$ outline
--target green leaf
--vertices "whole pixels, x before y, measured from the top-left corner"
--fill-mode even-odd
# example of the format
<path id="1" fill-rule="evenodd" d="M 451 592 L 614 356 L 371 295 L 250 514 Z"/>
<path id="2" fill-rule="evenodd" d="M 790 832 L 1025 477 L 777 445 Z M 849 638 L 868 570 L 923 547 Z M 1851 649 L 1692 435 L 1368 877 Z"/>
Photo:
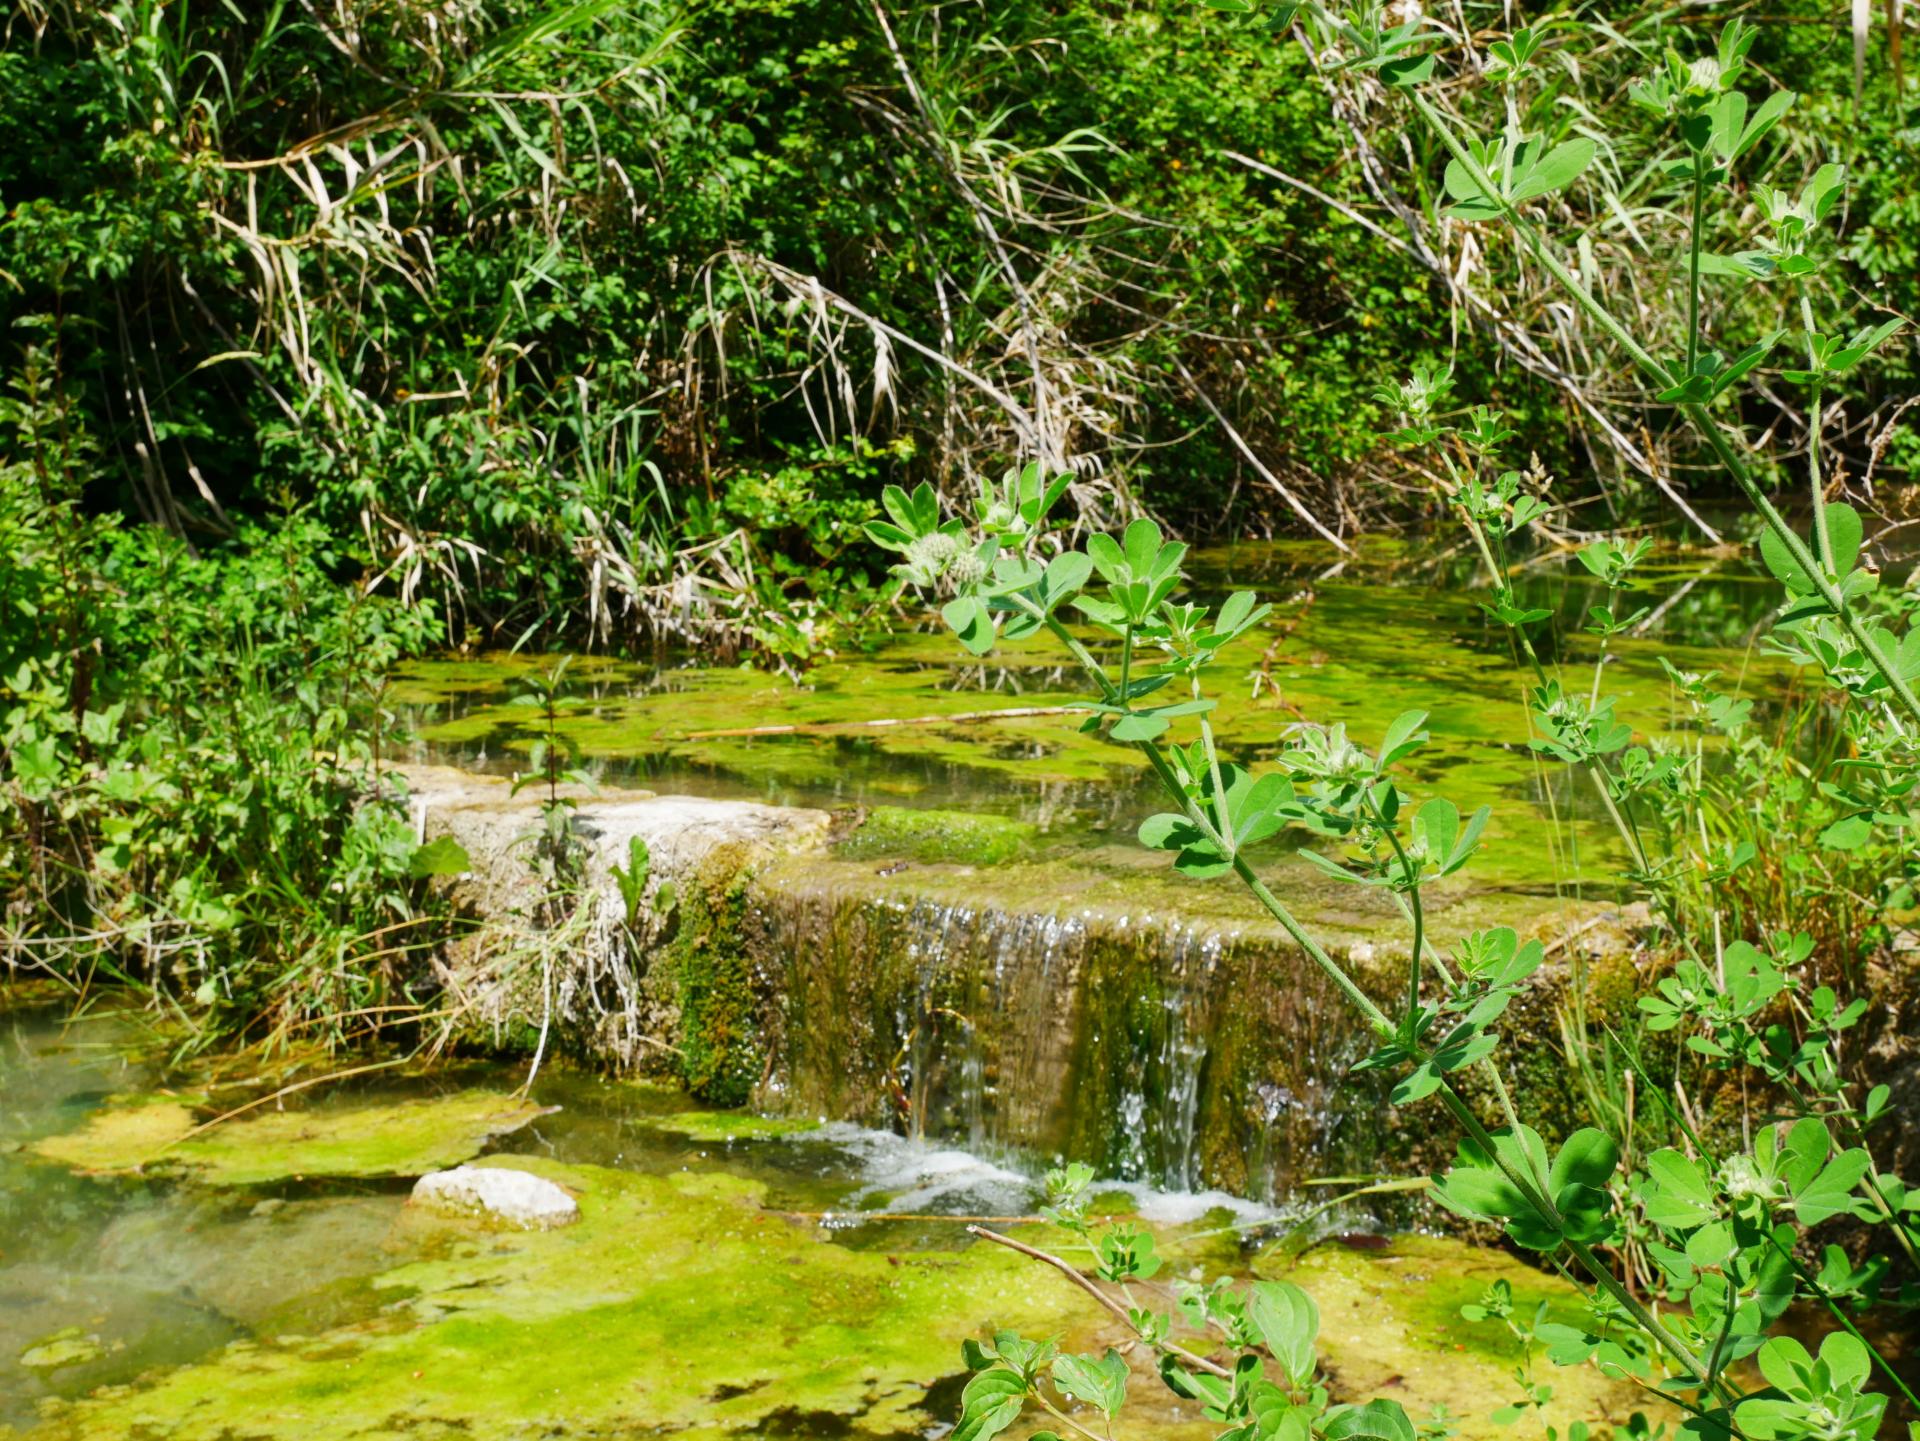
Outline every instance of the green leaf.
<path id="1" fill-rule="evenodd" d="M 1597 149 L 1594 140 L 1582 137 L 1561 143 L 1545 154 L 1515 185 L 1510 198 L 1515 203 L 1557 191 L 1569 185 L 1585 171 L 1594 159 Z"/>
<path id="2" fill-rule="evenodd" d="M 1052 1372 L 1055 1383 L 1065 1393 L 1104 1412 L 1110 1418 L 1120 1409 L 1125 1399 L 1129 1371 L 1126 1362 L 1110 1348 L 1102 1358 L 1076 1355 L 1061 1356 L 1053 1362 Z"/>
<path id="3" fill-rule="evenodd" d="M 1715 1214 L 1712 1187 L 1699 1165 L 1676 1150 L 1666 1149 L 1649 1156 L 1647 1164 L 1649 1184 L 1641 1189 L 1641 1201 L 1649 1222 L 1667 1229 L 1690 1229 L 1711 1220 Z"/>
<path id="4" fill-rule="evenodd" d="M 964 648 L 975 655 L 982 655 L 992 649 L 996 638 L 990 616 L 984 603 L 974 596 L 961 596 L 947 603 L 941 610 L 942 619 L 956 634 Z"/>
<path id="5" fill-rule="evenodd" d="M 1772 529 L 1768 528 L 1760 533 L 1759 546 L 1763 562 L 1770 573 L 1794 595 L 1809 595 L 1815 593 L 1816 588 L 1810 576 L 1793 557 L 1786 544 Z"/>
<path id="6" fill-rule="evenodd" d="M 1317 1306 L 1306 1292 L 1291 1282 L 1256 1282 L 1247 1303 L 1247 1315 L 1267 1347 L 1288 1377 L 1299 1386 L 1311 1381 L 1317 1363 L 1315 1350 L 1320 1322 Z"/>
<path id="7" fill-rule="evenodd" d="M 1424 732 L 1416 734 L 1428 715 L 1424 710 L 1409 710 L 1398 716 L 1388 727 L 1379 750 L 1378 770 L 1383 771 L 1403 756 L 1410 753 L 1428 738 Z"/>
<path id="8" fill-rule="evenodd" d="M 1852 1210 L 1854 1189 L 1871 1169 L 1871 1156 L 1863 1149 L 1853 1149 L 1836 1155 L 1809 1184 L 1795 1194 L 1793 1203 L 1796 1214 L 1803 1224 L 1810 1226 Z"/>
<path id="9" fill-rule="evenodd" d="M 470 870 L 472 865 L 469 854 L 462 845 L 451 836 L 442 836 L 416 847 L 409 861 L 409 875 L 415 879 L 461 875 Z"/>
<path id="10" fill-rule="evenodd" d="M 962 1392 L 962 1418 L 951 1435 L 950 1441 L 989 1441 L 1014 1423 L 1023 1410 L 1028 1387 L 1025 1379 L 1016 1371 L 1001 1366 L 975 1374 Z"/>
<path id="11" fill-rule="evenodd" d="M 1825 504 L 1824 513 L 1835 574 L 1844 576 L 1854 568 L 1863 539 L 1863 524 L 1860 514 L 1850 505 L 1836 502 Z"/>
<path id="12" fill-rule="evenodd" d="M 1080 590 L 1091 576 L 1093 562 L 1084 552 L 1066 551 L 1057 556 L 1047 565 L 1042 582 L 1044 596 L 1043 610 L 1050 611 L 1063 600 Z"/>
<path id="13" fill-rule="evenodd" d="M 1403 1407 L 1396 1401 L 1380 1398 L 1359 1406 L 1336 1407 L 1328 1412 L 1319 1434 L 1326 1441 L 1415 1441 L 1416 1432 Z"/>
<path id="14" fill-rule="evenodd" d="M 1568 1185 L 1576 1184 L 1604 1190 L 1618 1165 L 1620 1154 L 1618 1145 L 1611 1136 L 1596 1128 L 1584 1128 L 1573 1133 L 1562 1146 L 1551 1169 L 1549 1180 L 1555 1190 Z"/>
<path id="15" fill-rule="evenodd" d="M 1819 833 L 1818 844 L 1824 849 L 1842 851 L 1857 849 L 1871 839 L 1873 830 L 1871 813 L 1861 813 L 1841 819 L 1828 826 Z"/>
<path id="16" fill-rule="evenodd" d="M 1133 743 L 1151 740 L 1169 729 L 1171 723 L 1163 716 L 1153 712 L 1141 712 L 1128 715 L 1116 722 L 1110 733 L 1112 740 Z"/>

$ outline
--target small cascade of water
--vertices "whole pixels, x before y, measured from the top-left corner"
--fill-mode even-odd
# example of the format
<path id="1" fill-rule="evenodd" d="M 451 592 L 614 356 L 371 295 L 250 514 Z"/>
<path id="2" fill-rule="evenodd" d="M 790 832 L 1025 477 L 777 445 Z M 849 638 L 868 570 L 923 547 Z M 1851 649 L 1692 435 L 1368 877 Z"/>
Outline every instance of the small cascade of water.
<path id="1" fill-rule="evenodd" d="M 1372 1105 L 1346 1108 L 1337 1100 L 1363 1041 L 1315 973 L 1279 935 L 1246 935 L 1176 915 L 1007 902 L 918 879 L 888 887 L 873 867 L 817 864 L 762 889 L 753 907 L 757 962 L 781 1019 L 765 1094 L 791 1109 L 962 1146 L 976 1156 L 1087 1161 L 1104 1177 L 1185 1192 L 1214 1187 L 1271 1202 L 1346 1156 L 1370 1166 Z"/>

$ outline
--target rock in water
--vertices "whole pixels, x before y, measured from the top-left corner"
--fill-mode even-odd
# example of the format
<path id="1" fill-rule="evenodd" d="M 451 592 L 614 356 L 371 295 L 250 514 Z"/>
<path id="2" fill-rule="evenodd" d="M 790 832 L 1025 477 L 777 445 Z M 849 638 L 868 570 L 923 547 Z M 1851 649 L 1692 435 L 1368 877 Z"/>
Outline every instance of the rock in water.
<path id="1" fill-rule="evenodd" d="M 417 1182 L 411 1196 L 412 1203 L 440 1211 L 484 1215 L 526 1228 L 543 1229 L 570 1224 L 579 1218 L 578 1204 L 566 1190 L 549 1180 L 524 1171 L 502 1168 L 464 1165 L 426 1175 Z"/>

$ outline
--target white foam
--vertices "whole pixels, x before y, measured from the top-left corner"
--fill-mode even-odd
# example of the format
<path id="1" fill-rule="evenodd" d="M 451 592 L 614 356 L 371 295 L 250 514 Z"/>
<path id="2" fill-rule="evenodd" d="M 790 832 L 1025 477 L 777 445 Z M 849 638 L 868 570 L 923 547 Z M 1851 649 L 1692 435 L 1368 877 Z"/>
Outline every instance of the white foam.
<path id="1" fill-rule="evenodd" d="M 849 1199 L 849 1210 L 880 1214 L 1036 1214 L 1044 1202 L 1044 1190 L 1037 1175 L 950 1145 L 907 1138 L 846 1123 L 831 1123 L 805 1136 L 834 1144 L 854 1163 L 863 1184 Z M 1213 1189 L 1198 1192 L 1162 1189 L 1145 1182 L 1097 1180 L 1091 1189 L 1096 1196 L 1120 1192 L 1130 1197 L 1141 1220 L 1160 1225 L 1187 1225 L 1218 1211 L 1226 1212 L 1234 1225 L 1255 1225 L 1283 1216 L 1279 1209 Z"/>

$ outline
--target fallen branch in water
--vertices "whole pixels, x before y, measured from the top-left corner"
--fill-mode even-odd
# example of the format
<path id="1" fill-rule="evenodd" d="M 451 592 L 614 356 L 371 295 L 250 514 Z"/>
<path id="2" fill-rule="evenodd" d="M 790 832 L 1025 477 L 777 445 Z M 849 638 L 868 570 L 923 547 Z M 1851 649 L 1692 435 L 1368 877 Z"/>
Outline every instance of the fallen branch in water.
<path id="1" fill-rule="evenodd" d="M 410 1055 L 348 1069 L 290 1084 L 226 1112 L 196 1126 L 179 1136 L 173 1138 L 140 1160 L 135 1169 L 141 1168 L 183 1142 L 198 1136 L 226 1122 L 266 1104 L 277 1101 L 291 1094 L 331 1081 L 341 1080 L 406 1064 L 414 1058 Z"/>
<path id="2" fill-rule="evenodd" d="M 971 1225 L 967 1227 L 969 1234 L 998 1244 L 1054 1267 L 1093 1297 L 1104 1307 L 1131 1328 L 1135 1325 L 1127 1308 L 1101 1290 L 1094 1282 L 1066 1260 L 977 1225 Z M 1179 1357 L 1191 1365 L 1223 1379 L 1231 1379 L 1234 1373 L 1228 1368 L 1198 1355 L 1170 1341 L 1160 1341 L 1159 1347 Z"/>
<path id="3" fill-rule="evenodd" d="M 1006 1225 L 1044 1223 L 1045 1218 L 1036 1216 L 993 1216 L 932 1213 L 898 1213 L 883 1211 L 804 1211 L 762 1207 L 763 1213 L 790 1219 L 826 1222 L 843 1222 L 862 1223 L 892 1221 L 975 1223 Z"/>
<path id="4" fill-rule="evenodd" d="M 788 734 L 813 734 L 853 728 L 883 728 L 1054 716 L 1080 713 L 1084 707 L 1064 706 L 1024 707 L 900 718 L 895 717 L 858 721 L 833 721 L 783 724 L 707 730 L 689 733 L 684 739 L 694 740 Z"/>

